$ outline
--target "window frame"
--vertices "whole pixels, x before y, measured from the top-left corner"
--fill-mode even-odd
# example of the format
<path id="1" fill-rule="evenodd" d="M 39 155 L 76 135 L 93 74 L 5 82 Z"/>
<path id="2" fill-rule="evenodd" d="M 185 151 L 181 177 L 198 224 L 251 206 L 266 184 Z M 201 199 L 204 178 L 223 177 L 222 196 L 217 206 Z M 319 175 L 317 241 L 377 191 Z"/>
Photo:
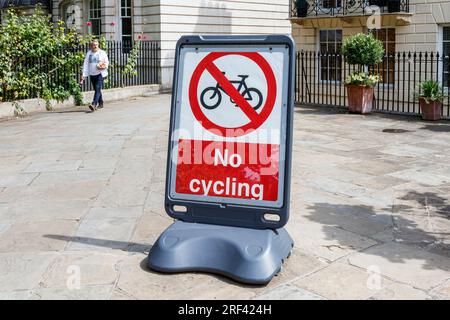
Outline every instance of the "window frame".
<path id="1" fill-rule="evenodd" d="M 119 0 L 119 8 L 120 32 L 120 37 L 121 41 L 124 41 L 123 26 L 124 18 L 126 18 L 130 19 L 130 27 L 131 31 L 129 35 L 126 35 L 126 37 L 130 37 L 132 43 L 133 41 L 134 28 L 133 23 L 133 0 L 124 0 L 125 2 L 129 2 L 129 6 L 122 7 L 122 0 Z M 125 10 L 125 15 L 123 15 L 123 10 Z M 126 14 L 129 9 L 129 15 Z"/>
<path id="2" fill-rule="evenodd" d="M 321 83 L 327 83 L 339 85 L 343 83 L 344 81 L 342 71 L 344 70 L 344 66 L 342 63 L 342 52 L 341 54 L 341 64 L 340 68 L 335 67 L 335 69 L 340 69 L 340 80 L 335 79 L 337 80 L 322 79 L 322 63 L 320 58 L 319 61 L 319 67 L 317 71 L 318 73 L 317 78 L 318 76 L 318 82 Z M 320 32 L 323 31 L 341 31 L 341 48 L 342 48 L 344 37 L 343 29 L 341 28 L 329 28 L 325 29 L 318 29 L 316 34 L 317 40 L 316 47 L 317 45 L 317 52 L 322 52 L 321 49 L 321 45 Z M 336 41 L 335 44 L 336 46 Z"/>
<path id="3" fill-rule="evenodd" d="M 103 34 L 102 29 L 103 20 L 102 11 L 102 0 L 88 0 L 87 3 L 88 16 L 88 20 L 92 25 L 87 29 L 91 28 L 91 34 L 98 37 L 102 35 Z M 97 34 L 93 32 L 94 30 L 93 26 L 94 26 L 93 20 L 95 20 L 99 22 L 99 34 Z M 98 8 L 92 9 L 91 6 L 94 2 L 98 2 Z M 98 14 L 97 18 L 92 16 L 93 11 L 96 11 Z"/>
<path id="4" fill-rule="evenodd" d="M 444 51 L 444 28 L 449 28 L 450 30 L 450 24 L 441 24 L 443 25 L 439 25 L 438 32 L 438 40 L 437 47 L 438 45 L 437 51 L 440 53 L 442 60 L 439 64 L 438 75 L 438 80 L 442 86 L 442 89 L 443 87 L 445 93 L 450 93 L 450 85 L 445 86 L 443 77 L 444 75 L 444 62 L 445 56 Z M 450 72 L 448 73 L 449 81 L 446 82 L 450 82 Z M 446 41 L 445 42 L 450 42 L 450 40 Z M 448 55 L 450 57 L 450 51 Z M 449 59 L 449 64 L 450 62 L 450 58 Z"/>
<path id="5" fill-rule="evenodd" d="M 377 86 L 379 86 L 385 88 L 394 88 L 394 87 L 396 83 L 396 56 L 397 50 L 396 52 L 397 47 L 397 43 L 396 39 L 397 35 L 397 29 L 394 27 L 385 27 L 378 29 L 374 29 L 368 30 L 368 32 L 379 31 L 377 30 L 386 29 L 394 29 L 395 34 L 394 35 L 394 42 L 395 46 L 393 59 L 394 61 L 393 77 L 392 82 L 388 83 L 387 83 L 383 81 L 378 83 Z M 384 42 L 383 41 L 383 46 L 387 45 Z M 385 56 L 386 55 L 389 53 L 385 52 Z M 385 50 L 387 49 L 384 46 Z"/>

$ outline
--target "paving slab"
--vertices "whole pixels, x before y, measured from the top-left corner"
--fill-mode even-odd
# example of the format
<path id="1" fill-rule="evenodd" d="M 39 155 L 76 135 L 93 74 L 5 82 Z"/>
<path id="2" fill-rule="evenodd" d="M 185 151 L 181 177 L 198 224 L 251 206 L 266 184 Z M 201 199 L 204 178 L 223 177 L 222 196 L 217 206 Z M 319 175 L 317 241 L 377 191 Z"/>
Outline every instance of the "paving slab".
<path id="1" fill-rule="evenodd" d="M 97 285 L 95 286 L 86 286 L 79 289 L 55 288 L 42 288 L 34 290 L 30 293 L 29 300 L 105 300 L 110 298 L 111 292 L 113 289 L 113 285 Z"/>
<path id="2" fill-rule="evenodd" d="M 32 291 L 30 290 L 16 290 L 18 291 L 4 292 L 0 292 L 0 300 L 29 300 L 31 299 Z"/>
<path id="3" fill-rule="evenodd" d="M 39 252 L 9 252 L 7 253 L 0 253 L 0 281 L 1 285 L 0 289 L 1 295 L 5 297 L 19 290 L 29 290 L 38 287 L 43 275 L 52 262 L 55 260 L 57 253 Z"/>
<path id="4" fill-rule="evenodd" d="M 299 287 L 312 292 L 328 299 L 338 299 L 342 300 L 365 299 L 369 298 L 386 287 L 392 284 L 392 281 L 377 274 L 372 273 L 369 269 L 364 269 L 355 267 L 343 262 L 336 262 L 327 267 L 299 280 L 295 281 L 294 284 Z"/>
<path id="5" fill-rule="evenodd" d="M 16 202 L 0 203 L 0 220 L 5 223 L 26 223 L 42 221 L 50 221 L 60 219 L 76 220 L 79 221 L 87 212 L 92 204 L 92 201 L 86 200 L 71 200 L 63 201 L 64 200 L 51 201 L 26 199 L 21 202 Z"/>
<path id="6" fill-rule="evenodd" d="M 64 251 L 56 257 L 51 266 L 44 273 L 40 282 L 40 288 L 55 288 L 73 290 L 85 289 L 85 287 L 103 285 L 114 285 L 119 275 L 119 270 L 116 265 L 124 258 L 124 254 L 119 251 L 113 254 L 105 253 L 101 253 L 94 251 L 88 251 L 81 253 L 77 251 Z"/>
<path id="7" fill-rule="evenodd" d="M 84 170 L 82 169 L 73 171 L 57 172 L 41 172 L 32 182 L 32 186 L 46 185 L 66 183 L 78 183 L 94 181 L 102 182 L 103 181 L 108 181 L 113 173 L 113 169 L 105 169 L 99 168 L 99 170 Z"/>
<path id="8" fill-rule="evenodd" d="M 314 293 L 290 284 L 282 285 L 273 289 L 266 293 L 258 296 L 253 299 L 257 300 L 324 300 L 324 298 Z"/>
<path id="9" fill-rule="evenodd" d="M 429 300 L 434 298 L 425 291 L 413 287 L 405 284 L 399 283 L 393 283 L 393 284 L 385 288 L 373 295 L 370 299 L 377 300 Z"/>
<path id="10" fill-rule="evenodd" d="M 103 218 L 99 219 L 95 218 L 87 218 L 82 221 L 73 236 L 68 239 L 71 243 L 67 246 L 67 250 L 76 250 L 80 251 L 89 250 L 101 251 L 124 250 L 130 245 L 129 241 L 135 228 L 136 218 L 118 218 L 112 217 L 110 218 Z M 64 235 L 54 233 L 53 238 L 61 237 L 64 241 Z"/>
<path id="11" fill-rule="evenodd" d="M 434 288 L 430 291 L 430 294 L 434 297 L 438 299 L 446 300 L 450 300 L 450 280 L 447 280 L 442 284 Z"/>
<path id="12" fill-rule="evenodd" d="M 405 245 L 397 243 L 384 243 L 361 252 L 354 253 L 348 257 L 349 263 L 360 268 L 367 268 L 370 266 L 377 266 L 383 275 L 420 289 L 429 290 L 441 284 L 450 278 L 450 258 L 428 252 L 417 247 Z"/>
<path id="13" fill-rule="evenodd" d="M 39 174 L 40 173 L 16 173 L 18 172 L 14 173 L 4 174 L 0 175 L 0 187 L 4 188 L 11 187 L 17 187 L 29 185 Z"/>
<path id="14" fill-rule="evenodd" d="M 318 222 L 314 222 L 302 217 L 292 218 L 292 222 L 286 227 L 295 242 L 295 246 L 301 250 L 315 255 L 328 261 L 334 261 L 347 255 L 353 252 L 367 248 L 377 244 L 377 242 L 369 238 L 334 226 L 324 225 Z"/>
<path id="15" fill-rule="evenodd" d="M 96 198 L 103 189 L 106 183 L 105 181 L 88 181 L 86 182 L 63 183 L 57 184 L 53 184 L 41 186 L 9 187 L 0 194 L 0 203 L 6 203 L 40 201 L 60 201 L 83 200 L 91 200 Z"/>
<path id="16" fill-rule="evenodd" d="M 24 173 L 43 172 L 51 172 L 68 171 L 77 170 L 80 166 L 82 162 L 79 160 L 75 161 L 60 161 L 39 163 L 31 163 L 24 171 Z"/>
<path id="17" fill-rule="evenodd" d="M 12 224 L 5 232 L 0 234 L 0 252 L 21 252 L 58 251 L 63 250 L 67 243 L 46 237 L 49 234 L 58 234 L 66 236 L 72 236 L 78 226 L 78 221 L 72 220 L 53 220 L 51 221 L 28 222 Z"/>

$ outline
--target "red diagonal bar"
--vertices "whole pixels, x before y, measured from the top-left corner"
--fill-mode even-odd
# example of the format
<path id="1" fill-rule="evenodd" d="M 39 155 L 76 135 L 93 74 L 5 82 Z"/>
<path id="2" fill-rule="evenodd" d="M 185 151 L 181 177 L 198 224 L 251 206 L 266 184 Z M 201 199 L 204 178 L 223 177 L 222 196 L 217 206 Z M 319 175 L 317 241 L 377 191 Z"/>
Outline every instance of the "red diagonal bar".
<path id="1" fill-rule="evenodd" d="M 205 67 L 209 72 L 225 91 L 236 103 L 249 119 L 251 121 L 255 120 L 260 116 L 247 101 L 239 92 L 234 86 L 217 67 L 212 61 Z"/>

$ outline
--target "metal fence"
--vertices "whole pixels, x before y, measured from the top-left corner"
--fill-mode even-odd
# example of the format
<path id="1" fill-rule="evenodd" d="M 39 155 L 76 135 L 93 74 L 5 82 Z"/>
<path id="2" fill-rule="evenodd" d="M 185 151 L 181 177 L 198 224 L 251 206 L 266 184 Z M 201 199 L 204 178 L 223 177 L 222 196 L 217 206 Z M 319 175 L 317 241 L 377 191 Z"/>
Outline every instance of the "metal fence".
<path id="1" fill-rule="evenodd" d="M 108 88 L 112 88 L 152 84 L 156 84 L 160 83 L 160 46 L 159 42 L 147 41 L 141 41 L 138 54 L 136 68 L 137 74 L 135 75 L 123 72 L 130 56 L 132 47 L 129 42 L 115 41 L 108 41 L 104 49 L 107 53 L 110 61 L 110 65 L 108 70 L 109 74 L 107 81 L 104 85 Z M 82 85 L 82 91 L 87 91 L 92 90 L 89 80 Z M 86 47 L 81 49 L 85 52 L 89 49 Z"/>
<path id="2" fill-rule="evenodd" d="M 114 41 L 107 41 L 104 50 L 107 52 L 110 63 L 108 70 L 109 74 L 105 81 L 105 89 L 113 88 L 160 83 L 160 46 L 159 42 L 147 41 L 140 41 L 135 68 L 136 74 L 124 71 L 132 53 L 132 45 L 130 42 Z M 55 67 L 51 62 L 52 60 L 48 57 L 39 57 L 25 60 L 13 67 L 14 72 L 21 72 L 32 69 L 34 74 L 43 74 L 50 78 L 49 81 L 50 85 L 61 86 L 67 89 L 70 81 L 80 81 L 82 73 L 82 66 L 83 62 L 73 67 Z M 78 45 L 80 46 L 60 49 L 55 55 L 59 57 L 69 53 L 82 53 L 84 55 L 89 49 L 89 45 Z M 41 90 L 39 85 L 28 84 L 26 98 L 35 98 L 39 96 Z M 81 91 L 93 91 L 89 78 L 81 86 Z M 11 98 L 7 96 L 5 99 Z"/>
<path id="3" fill-rule="evenodd" d="M 374 97 L 374 110 L 383 112 L 405 114 L 420 114 L 419 103 L 416 98 L 419 91 L 419 83 L 426 80 L 437 80 L 442 86 L 442 90 L 447 93 L 450 87 L 450 57 L 433 52 L 398 52 L 392 55 L 385 56 L 382 63 L 369 67 L 367 71 L 382 75 L 382 81 L 376 85 Z M 344 107 L 348 107 L 347 93 L 344 82 L 347 76 L 353 72 L 358 71 L 357 66 L 347 64 L 341 54 L 310 51 L 299 51 L 296 56 L 296 103 Z M 446 96 L 442 109 L 442 117 L 450 119 L 450 96 Z"/>
<path id="4" fill-rule="evenodd" d="M 374 9 L 374 5 L 378 7 L 379 12 L 384 13 L 410 12 L 410 0 L 299 0 L 290 0 L 290 18 L 300 18 L 318 16 L 333 16 L 371 14 Z"/>

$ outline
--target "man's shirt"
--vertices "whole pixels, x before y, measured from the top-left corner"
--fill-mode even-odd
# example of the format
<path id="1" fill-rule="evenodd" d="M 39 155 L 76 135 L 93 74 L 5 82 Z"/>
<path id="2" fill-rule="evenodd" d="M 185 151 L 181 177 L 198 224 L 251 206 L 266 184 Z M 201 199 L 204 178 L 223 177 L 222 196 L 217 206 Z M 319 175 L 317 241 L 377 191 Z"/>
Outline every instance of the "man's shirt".
<path id="1" fill-rule="evenodd" d="M 99 49 L 95 52 L 89 50 L 86 55 L 84 62 L 83 69 L 83 76 L 86 77 L 91 76 L 95 76 L 101 74 L 105 78 L 108 74 L 107 68 L 103 70 L 98 70 L 97 66 L 99 62 L 104 62 L 108 68 L 109 62 L 106 52 L 100 49 Z"/>

